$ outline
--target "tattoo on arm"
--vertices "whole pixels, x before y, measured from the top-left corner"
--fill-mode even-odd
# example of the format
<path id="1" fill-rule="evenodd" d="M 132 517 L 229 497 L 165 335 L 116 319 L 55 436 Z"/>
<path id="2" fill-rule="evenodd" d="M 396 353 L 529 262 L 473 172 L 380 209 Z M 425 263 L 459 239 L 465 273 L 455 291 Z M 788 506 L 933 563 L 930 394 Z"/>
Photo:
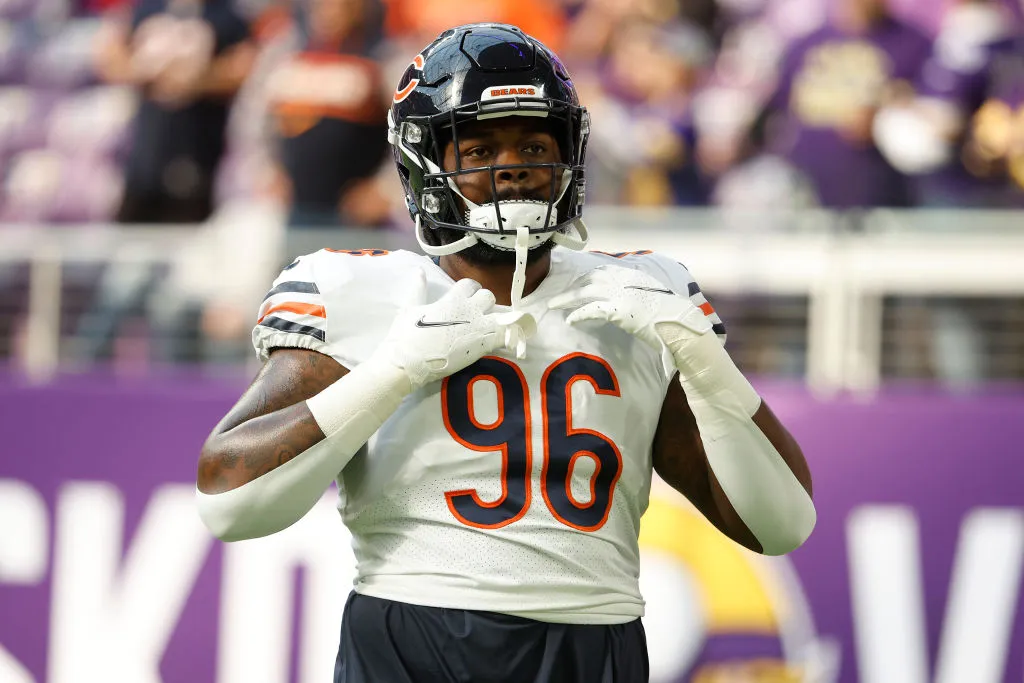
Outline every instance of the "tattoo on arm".
<path id="1" fill-rule="evenodd" d="M 300 403 L 316 394 L 347 373 L 346 369 L 329 356 L 312 351 L 293 349 L 278 349 L 273 352 L 249 388 L 223 420 L 214 428 L 214 434 L 224 433 L 251 419 Z"/>
<path id="2" fill-rule="evenodd" d="M 288 462 L 325 437 L 304 402 L 346 374 L 347 370 L 331 358 L 313 351 L 293 349 L 275 350 L 250 387 L 226 416 L 214 429 L 203 448 L 197 475 L 197 485 L 205 493 L 217 493 L 236 488 Z"/>

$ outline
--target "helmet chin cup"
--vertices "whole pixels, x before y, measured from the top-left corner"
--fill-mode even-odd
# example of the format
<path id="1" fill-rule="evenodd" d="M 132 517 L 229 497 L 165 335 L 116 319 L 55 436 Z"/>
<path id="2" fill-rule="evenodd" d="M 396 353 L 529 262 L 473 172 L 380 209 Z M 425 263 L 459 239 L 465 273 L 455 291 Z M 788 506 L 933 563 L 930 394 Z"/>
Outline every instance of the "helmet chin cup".
<path id="1" fill-rule="evenodd" d="M 530 233 L 527 239 L 528 248 L 532 249 L 546 242 L 553 233 L 557 222 L 556 213 L 547 202 L 532 200 L 500 200 L 497 204 L 491 203 L 472 207 L 466 213 L 467 225 L 482 231 L 476 234 L 480 240 L 497 249 L 511 251 L 516 248 L 517 234 L 519 228 L 526 228 Z"/>

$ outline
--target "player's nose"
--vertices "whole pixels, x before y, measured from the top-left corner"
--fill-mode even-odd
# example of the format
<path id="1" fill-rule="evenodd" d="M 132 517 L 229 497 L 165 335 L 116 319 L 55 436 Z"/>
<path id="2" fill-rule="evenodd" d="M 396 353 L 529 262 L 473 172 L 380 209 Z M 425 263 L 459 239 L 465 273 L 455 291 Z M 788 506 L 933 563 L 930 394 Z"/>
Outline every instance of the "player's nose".
<path id="1" fill-rule="evenodd" d="M 519 168 L 503 168 L 495 172 L 495 179 L 500 183 L 506 183 L 515 182 L 520 183 L 530 178 L 532 169 L 529 167 L 521 167 Z M 496 162 L 496 166 L 516 166 L 524 163 L 522 156 L 519 150 L 511 145 L 500 150 Z"/>

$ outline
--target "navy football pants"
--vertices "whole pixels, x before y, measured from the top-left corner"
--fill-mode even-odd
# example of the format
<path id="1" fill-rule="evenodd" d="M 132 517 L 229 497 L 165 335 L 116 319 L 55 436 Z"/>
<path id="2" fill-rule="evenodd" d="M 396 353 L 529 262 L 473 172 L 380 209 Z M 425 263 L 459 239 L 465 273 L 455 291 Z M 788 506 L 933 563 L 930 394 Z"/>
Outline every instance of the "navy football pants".
<path id="1" fill-rule="evenodd" d="M 334 679 L 336 683 L 647 683 L 648 663 L 645 634 L 640 619 L 618 625 L 583 625 L 553 624 L 489 612 L 419 606 L 352 593 L 346 603 Z"/>

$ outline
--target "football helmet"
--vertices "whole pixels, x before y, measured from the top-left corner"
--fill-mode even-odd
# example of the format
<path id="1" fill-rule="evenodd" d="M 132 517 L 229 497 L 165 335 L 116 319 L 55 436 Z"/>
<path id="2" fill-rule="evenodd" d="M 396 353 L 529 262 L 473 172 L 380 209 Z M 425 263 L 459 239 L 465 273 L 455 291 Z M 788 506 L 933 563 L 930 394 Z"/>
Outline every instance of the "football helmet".
<path id="1" fill-rule="evenodd" d="M 415 57 L 400 79 L 388 117 L 389 137 L 420 247 L 430 255 L 453 254 L 481 241 L 497 249 L 515 250 L 517 267 L 512 296 L 514 308 L 522 293 L 527 252 L 551 239 L 570 248 L 582 249 L 588 236 L 582 218 L 585 189 L 584 159 L 589 130 L 589 115 L 581 105 L 569 74 L 554 52 L 513 25 L 477 22 L 447 30 Z M 480 166 L 464 169 L 458 151 L 459 123 L 507 116 L 543 117 L 549 123 L 563 153 L 560 162 Z M 496 172 L 527 167 L 551 169 L 551 186 L 545 201 L 533 199 L 498 199 Z M 490 173 L 493 200 L 480 206 L 461 193 L 455 180 L 463 173 Z M 445 227 L 466 233 L 464 237 L 448 244 L 427 237 L 427 231 Z M 455 170 L 443 169 L 445 145 L 454 141 L 456 154 Z"/>

